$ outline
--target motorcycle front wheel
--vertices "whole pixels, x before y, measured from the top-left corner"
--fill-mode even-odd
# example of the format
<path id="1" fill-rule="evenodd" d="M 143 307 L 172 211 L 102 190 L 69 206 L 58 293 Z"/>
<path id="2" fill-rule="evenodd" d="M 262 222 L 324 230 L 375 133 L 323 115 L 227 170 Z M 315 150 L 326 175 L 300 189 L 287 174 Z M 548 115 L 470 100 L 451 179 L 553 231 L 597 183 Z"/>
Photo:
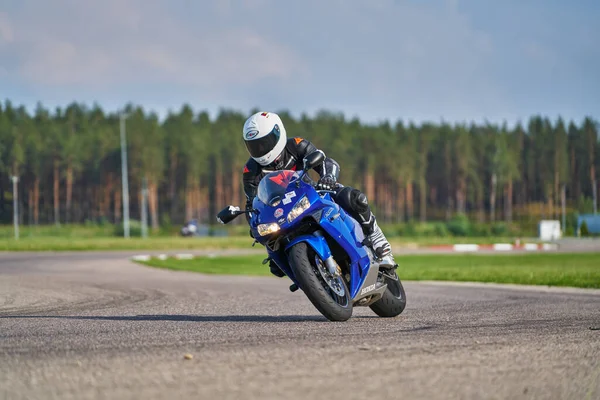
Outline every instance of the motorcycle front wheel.
<path id="1" fill-rule="evenodd" d="M 307 297 L 319 312 L 331 321 L 346 321 L 352 316 L 353 309 L 349 291 L 345 281 L 341 275 L 336 276 L 332 276 L 323 262 L 310 246 L 302 242 L 295 245 L 290 249 L 288 257 L 293 272 L 301 288 Z"/>

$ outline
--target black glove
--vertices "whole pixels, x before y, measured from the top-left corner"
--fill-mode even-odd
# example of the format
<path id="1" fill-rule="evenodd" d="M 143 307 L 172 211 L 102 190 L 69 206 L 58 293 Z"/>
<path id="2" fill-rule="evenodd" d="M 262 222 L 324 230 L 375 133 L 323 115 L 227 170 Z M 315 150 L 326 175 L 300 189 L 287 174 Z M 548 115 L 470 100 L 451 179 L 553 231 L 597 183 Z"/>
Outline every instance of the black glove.
<path id="1" fill-rule="evenodd" d="M 320 178 L 320 179 L 317 184 L 317 189 L 322 190 L 334 190 L 336 185 L 336 180 L 333 175 L 327 174 Z"/>

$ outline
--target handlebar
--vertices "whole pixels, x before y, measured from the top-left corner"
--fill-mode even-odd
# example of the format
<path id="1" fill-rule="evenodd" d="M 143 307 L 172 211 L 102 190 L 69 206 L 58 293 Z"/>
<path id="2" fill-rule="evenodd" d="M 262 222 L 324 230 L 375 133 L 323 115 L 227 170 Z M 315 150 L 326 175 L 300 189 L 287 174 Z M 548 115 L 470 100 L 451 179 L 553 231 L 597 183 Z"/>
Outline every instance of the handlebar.
<path id="1" fill-rule="evenodd" d="M 298 180 L 298 183 L 306 178 L 309 182 L 305 182 L 309 184 L 317 191 L 318 194 L 326 194 L 324 193 L 336 194 L 336 190 L 317 189 L 318 182 L 315 182 L 305 170 L 301 175 Z"/>
<path id="2" fill-rule="evenodd" d="M 315 189 L 318 194 L 323 194 L 327 193 L 332 194 L 336 194 L 336 192 L 335 190 L 323 189 L 319 189 L 317 188 L 318 184 L 318 182 L 316 182 L 309 177 L 311 186 Z"/>

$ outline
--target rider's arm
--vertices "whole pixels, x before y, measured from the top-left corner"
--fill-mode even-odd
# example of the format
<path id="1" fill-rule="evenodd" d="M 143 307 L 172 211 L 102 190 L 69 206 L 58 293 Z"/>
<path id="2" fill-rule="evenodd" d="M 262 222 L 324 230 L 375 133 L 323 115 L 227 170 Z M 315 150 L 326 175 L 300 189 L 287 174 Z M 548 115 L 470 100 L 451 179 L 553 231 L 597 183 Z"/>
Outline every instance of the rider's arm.
<path id="1" fill-rule="evenodd" d="M 246 209 L 251 208 L 254 197 L 257 195 L 257 191 L 260 180 L 261 171 L 258 164 L 251 158 L 244 167 L 243 174 L 243 187 L 246 198 Z M 250 218 L 250 214 L 246 214 L 246 218 L 249 224 Z"/>
<path id="2" fill-rule="evenodd" d="M 340 172 L 340 167 L 338 163 L 333 159 L 326 156 L 325 160 L 322 165 L 315 168 L 315 171 L 322 177 L 326 175 L 332 175 L 337 182 Z M 296 138 L 297 153 L 298 153 L 301 159 L 302 159 L 313 152 L 318 151 L 325 155 L 325 153 L 317 148 L 310 141 L 300 138 Z"/>

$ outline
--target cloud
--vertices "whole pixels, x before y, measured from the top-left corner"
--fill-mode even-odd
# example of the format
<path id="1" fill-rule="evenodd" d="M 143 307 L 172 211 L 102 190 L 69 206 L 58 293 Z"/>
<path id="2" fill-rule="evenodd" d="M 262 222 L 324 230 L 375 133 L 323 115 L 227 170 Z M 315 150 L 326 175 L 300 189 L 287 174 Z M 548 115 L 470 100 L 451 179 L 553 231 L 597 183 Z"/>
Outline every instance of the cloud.
<path id="1" fill-rule="evenodd" d="M 289 49 L 270 38 L 266 38 L 250 30 L 214 25 L 197 27 L 190 24 L 182 25 L 175 15 L 169 14 L 167 2 L 134 0 L 120 2 L 116 0 L 79 2 L 72 0 L 60 0 L 53 3 L 51 9 L 44 5 L 31 7 L 36 13 L 22 13 L 14 17 L 16 29 L 12 46 L 19 59 L 14 71 L 27 81 L 36 85 L 87 85 L 94 87 L 135 82 L 171 83 L 211 87 L 250 82 L 268 78 L 287 80 L 295 73 L 303 73 L 302 61 Z M 282 62 L 275 63 L 266 62 L 270 51 L 282 55 Z M 219 2 L 220 13 L 227 12 L 227 4 Z"/>
<path id="2" fill-rule="evenodd" d="M 296 72 L 301 72 L 300 65 L 293 52 L 276 43 L 270 43 L 269 40 L 255 33 L 242 30 L 235 30 L 221 34 L 218 42 L 208 41 L 190 43 L 186 42 L 174 45 L 153 44 L 141 46 L 133 51 L 131 63 L 140 62 L 152 70 L 154 74 L 153 78 L 159 81 L 163 80 L 174 83 L 187 84 L 209 87 L 217 87 L 222 85 L 247 84 L 265 78 L 271 78 L 285 80 L 290 79 Z M 268 62 L 270 52 L 275 52 L 282 57 L 283 62 L 275 63 Z"/>
<path id="3" fill-rule="evenodd" d="M 558 61 L 558 55 L 548 47 L 534 40 L 527 40 L 520 45 L 525 55 L 528 59 L 537 63 L 549 65 L 555 65 Z"/>
<path id="4" fill-rule="evenodd" d="M 18 98 L 23 92 L 44 102 L 75 98 L 112 105 L 132 101 L 162 109 L 177 108 L 184 101 L 215 110 L 221 107 L 287 109 L 297 114 L 325 108 L 371 120 L 386 118 L 470 120 L 513 118 L 547 110 L 593 110 L 598 101 L 597 73 L 600 57 L 595 39 L 600 33 L 592 11 L 535 0 L 524 2 L 516 0 L 486 4 L 476 0 L 376 0 L 304 0 L 300 2 L 273 0 L 227 0 L 210 2 L 154 0 L 15 0 L 2 3 L 0 17 L 0 85 Z"/>
<path id="5" fill-rule="evenodd" d="M 487 68 L 494 55 L 494 41 L 491 35 L 473 27 L 469 18 L 458 10 L 456 2 L 448 4 L 384 1 L 367 3 L 350 1 L 351 6 L 335 6 L 333 2 L 304 1 L 302 8 L 319 10 L 317 17 L 301 15 L 301 10 L 292 10 L 300 25 L 309 26 L 301 40 L 314 43 L 326 42 L 304 50 L 301 54 L 307 57 L 318 55 L 318 61 L 311 63 L 313 76 L 323 76 L 324 86 L 322 101 L 325 107 L 353 107 L 352 112 L 364 114 L 377 103 L 378 110 L 370 111 L 371 114 L 409 116 L 438 119 L 440 115 L 481 115 L 493 108 L 505 108 L 508 101 L 503 87 L 488 74 Z M 301 49 L 304 45 L 297 40 L 292 47 Z M 295 31 L 302 26 L 292 25 L 287 29 Z"/>
<path id="6" fill-rule="evenodd" d="M 3 12 L 0 12 L 0 45 L 13 42 L 13 33 L 11 25 L 7 14 Z"/>

